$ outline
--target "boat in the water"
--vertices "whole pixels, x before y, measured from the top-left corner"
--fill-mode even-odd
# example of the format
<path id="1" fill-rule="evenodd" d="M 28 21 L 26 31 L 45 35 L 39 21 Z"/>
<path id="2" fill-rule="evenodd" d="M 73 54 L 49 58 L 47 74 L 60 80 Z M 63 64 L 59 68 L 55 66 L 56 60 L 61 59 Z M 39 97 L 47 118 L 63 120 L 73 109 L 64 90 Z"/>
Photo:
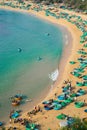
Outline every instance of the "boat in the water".
<path id="1" fill-rule="evenodd" d="M 12 106 L 16 106 L 20 105 L 20 101 L 14 100 L 12 102 Z"/>
<path id="2" fill-rule="evenodd" d="M 38 57 L 37 60 L 40 61 L 42 60 L 42 57 Z"/>
<path id="3" fill-rule="evenodd" d="M 24 98 L 23 97 L 21 94 L 16 94 L 14 97 L 15 100 L 20 101 Z"/>
<path id="4" fill-rule="evenodd" d="M 50 34 L 51 33 L 46 33 L 46 36 L 49 36 Z"/>
<path id="5" fill-rule="evenodd" d="M 20 105 L 22 98 L 23 100 L 23 95 L 21 94 L 17 94 L 12 97 L 11 98 L 11 102 L 12 106 L 16 106 Z"/>
<path id="6" fill-rule="evenodd" d="M 56 70 L 50 74 L 49 73 L 49 77 L 52 81 L 56 81 L 59 74 L 58 69 Z"/>
<path id="7" fill-rule="evenodd" d="M 23 50 L 20 48 L 18 48 L 18 52 L 21 52 Z"/>
<path id="8" fill-rule="evenodd" d="M 47 37 L 48 36 L 51 34 L 47 33 Z"/>

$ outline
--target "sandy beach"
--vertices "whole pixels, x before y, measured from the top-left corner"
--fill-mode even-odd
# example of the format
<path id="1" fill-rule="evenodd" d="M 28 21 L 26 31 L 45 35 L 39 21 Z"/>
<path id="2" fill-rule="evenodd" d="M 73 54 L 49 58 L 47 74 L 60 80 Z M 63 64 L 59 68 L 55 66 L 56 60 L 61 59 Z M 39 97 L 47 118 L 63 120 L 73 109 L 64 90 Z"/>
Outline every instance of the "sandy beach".
<path id="1" fill-rule="evenodd" d="M 27 11 L 18 9 L 14 9 L 10 7 L 5 6 L 7 7 L 2 6 L 2 7 L 0 6 L 1 9 L 6 9 L 15 11 L 19 11 L 28 13 L 32 13 L 35 16 L 44 20 L 48 20 L 50 22 L 59 26 L 65 27 L 71 36 L 71 40 L 69 40 L 67 45 L 65 46 L 63 54 L 58 68 L 59 68 L 59 75 L 57 80 L 50 92 L 44 94 L 47 95 L 44 100 L 55 99 L 55 92 L 56 94 L 56 95 L 60 95 L 62 92 L 62 86 L 64 86 L 63 82 L 69 79 L 71 82 L 73 88 L 74 86 L 74 89 L 75 93 L 78 89 L 78 87 L 76 87 L 76 83 L 78 80 L 78 82 L 82 80 L 78 78 L 73 76 L 70 72 L 72 72 L 75 67 L 76 69 L 79 65 L 79 62 L 78 64 L 77 60 L 80 56 L 76 52 L 84 46 L 81 44 L 80 43 L 80 37 L 82 34 L 82 33 L 75 25 L 71 23 L 66 21 L 67 20 L 60 18 L 61 19 L 57 19 L 51 16 L 46 16 L 44 11 L 36 12 L 32 10 Z M 43 106 L 40 102 L 39 104 L 40 108 L 41 106 L 42 112 L 38 112 L 36 115 L 31 115 L 31 119 L 34 123 L 36 123 L 40 125 L 40 129 L 43 130 L 48 130 L 50 128 L 52 130 L 58 130 L 59 126 L 59 122 L 61 122 L 55 117 L 58 115 L 62 113 L 67 114 L 65 115 L 75 116 L 79 116 L 81 118 L 87 117 L 87 116 L 84 111 L 87 107 L 87 106 L 85 106 L 79 109 L 75 107 L 74 103 L 69 104 L 69 105 L 62 109 L 55 111 L 56 110 L 47 111 L 43 109 Z M 16 124 L 12 123 L 7 126 L 8 129 L 8 126 L 17 126 L 20 130 L 24 130 L 25 128 L 26 127 L 19 124 Z M 78 97 L 77 98 L 78 101 L 85 101 L 87 104 L 86 93 L 85 95 Z M 30 118 L 27 114 L 27 112 L 25 113 L 23 113 L 22 118 L 30 119 Z M 87 16 L 81 14 L 81 16 L 82 18 L 87 20 Z M 73 65 L 72 65 L 68 62 L 70 61 L 74 61 L 77 63 Z M 68 13 L 73 14 L 73 11 L 72 13 L 67 10 L 65 11 Z M 85 87 L 81 87 L 85 90 L 87 90 L 87 88 Z M 84 74 L 86 75 L 87 73 L 85 70 Z M 74 12 L 75 15 L 77 15 L 79 14 Z M 87 53 L 87 48 L 85 50 Z M 43 98 L 45 96 L 42 96 L 42 100 Z M 67 33 L 66 34 L 67 36 Z M 40 100 L 41 102 L 41 99 Z"/>

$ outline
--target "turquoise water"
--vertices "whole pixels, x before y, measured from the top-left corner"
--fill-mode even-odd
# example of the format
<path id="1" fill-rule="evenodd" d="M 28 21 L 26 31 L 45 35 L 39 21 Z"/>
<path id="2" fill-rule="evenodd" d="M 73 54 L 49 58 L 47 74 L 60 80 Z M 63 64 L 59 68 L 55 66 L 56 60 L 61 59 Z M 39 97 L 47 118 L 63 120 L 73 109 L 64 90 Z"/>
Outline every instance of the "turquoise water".
<path id="1" fill-rule="evenodd" d="M 0 10 L 0 120 L 4 120 L 4 118 L 8 118 L 9 113 L 12 108 L 9 98 L 15 94 L 20 92 L 25 95 L 29 98 L 35 100 L 35 98 L 38 98 L 41 93 L 49 86 L 50 86 L 52 82 L 50 80 L 48 76 L 48 74 L 52 72 L 57 68 L 58 68 L 58 64 L 60 60 L 62 54 L 63 46 L 63 40 L 62 33 L 59 28 L 55 25 L 46 21 L 44 21 L 35 17 L 35 16 L 23 13 L 13 12 L 12 11 Z M 18 52 L 18 48 L 22 48 L 22 52 Z M 39 61 L 37 60 L 39 56 L 43 59 Z M 51 35 L 47 35 L 48 32 Z M 21 110 L 23 106 L 22 104 L 21 108 Z"/>

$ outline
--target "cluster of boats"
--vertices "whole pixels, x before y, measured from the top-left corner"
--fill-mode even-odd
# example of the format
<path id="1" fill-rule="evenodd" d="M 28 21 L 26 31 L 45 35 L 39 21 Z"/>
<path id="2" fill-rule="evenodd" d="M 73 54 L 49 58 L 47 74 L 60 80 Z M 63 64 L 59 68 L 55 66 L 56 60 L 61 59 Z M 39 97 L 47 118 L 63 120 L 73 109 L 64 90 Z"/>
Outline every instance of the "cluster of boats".
<path id="1" fill-rule="evenodd" d="M 24 97 L 20 94 L 18 94 L 12 97 L 11 98 L 11 102 L 12 106 L 16 106 L 20 105 L 21 102 L 23 98 Z"/>

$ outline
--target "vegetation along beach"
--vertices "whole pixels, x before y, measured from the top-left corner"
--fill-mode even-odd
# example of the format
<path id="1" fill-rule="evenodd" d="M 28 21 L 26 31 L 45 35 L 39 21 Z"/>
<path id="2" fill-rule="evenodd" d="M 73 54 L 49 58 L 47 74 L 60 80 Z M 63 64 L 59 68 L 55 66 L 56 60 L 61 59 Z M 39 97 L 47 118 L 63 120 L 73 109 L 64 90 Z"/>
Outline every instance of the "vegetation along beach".
<path id="1" fill-rule="evenodd" d="M 44 0 L 0 0 L 0 130 L 87 130 L 87 0 Z"/>

